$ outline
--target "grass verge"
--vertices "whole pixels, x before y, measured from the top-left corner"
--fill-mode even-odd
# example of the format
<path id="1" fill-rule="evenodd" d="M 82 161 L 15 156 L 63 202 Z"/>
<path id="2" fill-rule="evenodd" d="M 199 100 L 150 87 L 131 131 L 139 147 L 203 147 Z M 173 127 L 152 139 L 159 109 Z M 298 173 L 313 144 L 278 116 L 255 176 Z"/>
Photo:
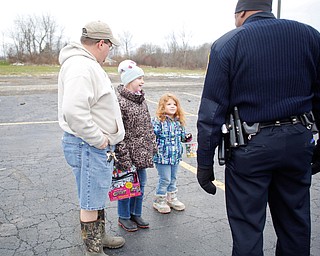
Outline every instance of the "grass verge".
<path id="1" fill-rule="evenodd" d="M 37 76 L 44 75 L 57 74 L 60 69 L 60 65 L 10 65 L 2 62 L 0 65 L 0 76 Z M 167 68 L 163 67 L 155 68 L 144 66 L 140 66 L 144 71 L 146 75 L 161 75 L 165 74 L 176 75 L 202 76 L 205 74 L 205 70 L 188 70 L 173 68 Z M 117 66 L 103 66 L 107 73 L 112 73 L 117 74 Z"/>

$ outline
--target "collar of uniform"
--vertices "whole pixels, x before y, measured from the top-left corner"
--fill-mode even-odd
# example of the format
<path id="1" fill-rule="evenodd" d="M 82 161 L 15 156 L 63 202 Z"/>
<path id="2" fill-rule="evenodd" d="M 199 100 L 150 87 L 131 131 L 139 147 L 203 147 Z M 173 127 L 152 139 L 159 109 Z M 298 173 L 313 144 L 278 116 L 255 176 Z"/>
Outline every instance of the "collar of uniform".
<path id="1" fill-rule="evenodd" d="M 276 18 L 273 13 L 265 12 L 260 12 L 256 13 L 247 18 L 244 22 L 243 25 L 248 23 L 256 21 L 261 19 L 270 18 L 274 18 L 274 19 Z"/>

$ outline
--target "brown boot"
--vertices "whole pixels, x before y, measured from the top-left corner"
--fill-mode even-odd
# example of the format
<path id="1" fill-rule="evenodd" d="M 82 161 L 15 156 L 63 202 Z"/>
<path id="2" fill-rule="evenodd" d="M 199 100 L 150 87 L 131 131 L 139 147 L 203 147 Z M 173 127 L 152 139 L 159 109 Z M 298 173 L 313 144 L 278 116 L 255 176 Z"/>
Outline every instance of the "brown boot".
<path id="1" fill-rule="evenodd" d="M 98 219 L 102 224 L 102 243 L 103 247 L 106 247 L 110 249 L 114 249 L 122 247 L 125 243 L 125 239 L 123 237 L 111 236 L 107 234 L 106 235 L 105 226 L 105 216 L 104 209 L 100 210 L 98 210 Z"/>
<path id="2" fill-rule="evenodd" d="M 84 242 L 86 249 L 86 256 L 108 256 L 108 255 L 104 253 L 102 243 L 101 232 L 102 234 L 102 226 L 101 222 L 97 220 L 98 221 L 88 222 L 81 222 L 81 228 L 82 238 Z"/>

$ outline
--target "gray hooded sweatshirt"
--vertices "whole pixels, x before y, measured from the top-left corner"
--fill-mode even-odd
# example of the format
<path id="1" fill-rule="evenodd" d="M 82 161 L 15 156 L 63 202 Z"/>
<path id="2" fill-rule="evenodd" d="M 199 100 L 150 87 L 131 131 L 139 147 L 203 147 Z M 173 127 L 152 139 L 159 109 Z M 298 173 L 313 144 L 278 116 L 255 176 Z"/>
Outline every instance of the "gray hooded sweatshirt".
<path id="1" fill-rule="evenodd" d="M 99 148 L 104 142 L 106 136 L 110 145 L 114 145 L 123 140 L 125 134 L 119 106 L 115 91 L 107 74 L 100 65 L 92 54 L 84 48 L 81 44 L 75 43 L 70 43 L 60 51 L 59 60 L 61 67 L 58 80 L 58 114 L 59 124 L 62 129 L 67 132 L 81 138 L 90 145 Z"/>

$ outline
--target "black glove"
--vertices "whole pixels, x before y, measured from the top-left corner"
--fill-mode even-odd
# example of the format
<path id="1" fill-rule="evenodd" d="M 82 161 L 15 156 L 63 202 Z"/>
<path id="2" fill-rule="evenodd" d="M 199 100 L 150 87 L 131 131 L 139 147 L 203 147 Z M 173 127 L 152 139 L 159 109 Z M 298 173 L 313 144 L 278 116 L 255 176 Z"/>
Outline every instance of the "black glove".
<path id="1" fill-rule="evenodd" d="M 216 186 L 211 182 L 215 180 L 215 178 L 213 168 L 214 167 L 199 167 L 198 165 L 197 172 L 197 178 L 198 182 L 203 189 L 208 193 L 214 195 L 216 194 Z"/>
<path id="2" fill-rule="evenodd" d="M 313 152 L 312 165 L 312 175 L 316 174 L 316 173 L 320 172 L 320 146 L 319 139 L 315 147 Z"/>

